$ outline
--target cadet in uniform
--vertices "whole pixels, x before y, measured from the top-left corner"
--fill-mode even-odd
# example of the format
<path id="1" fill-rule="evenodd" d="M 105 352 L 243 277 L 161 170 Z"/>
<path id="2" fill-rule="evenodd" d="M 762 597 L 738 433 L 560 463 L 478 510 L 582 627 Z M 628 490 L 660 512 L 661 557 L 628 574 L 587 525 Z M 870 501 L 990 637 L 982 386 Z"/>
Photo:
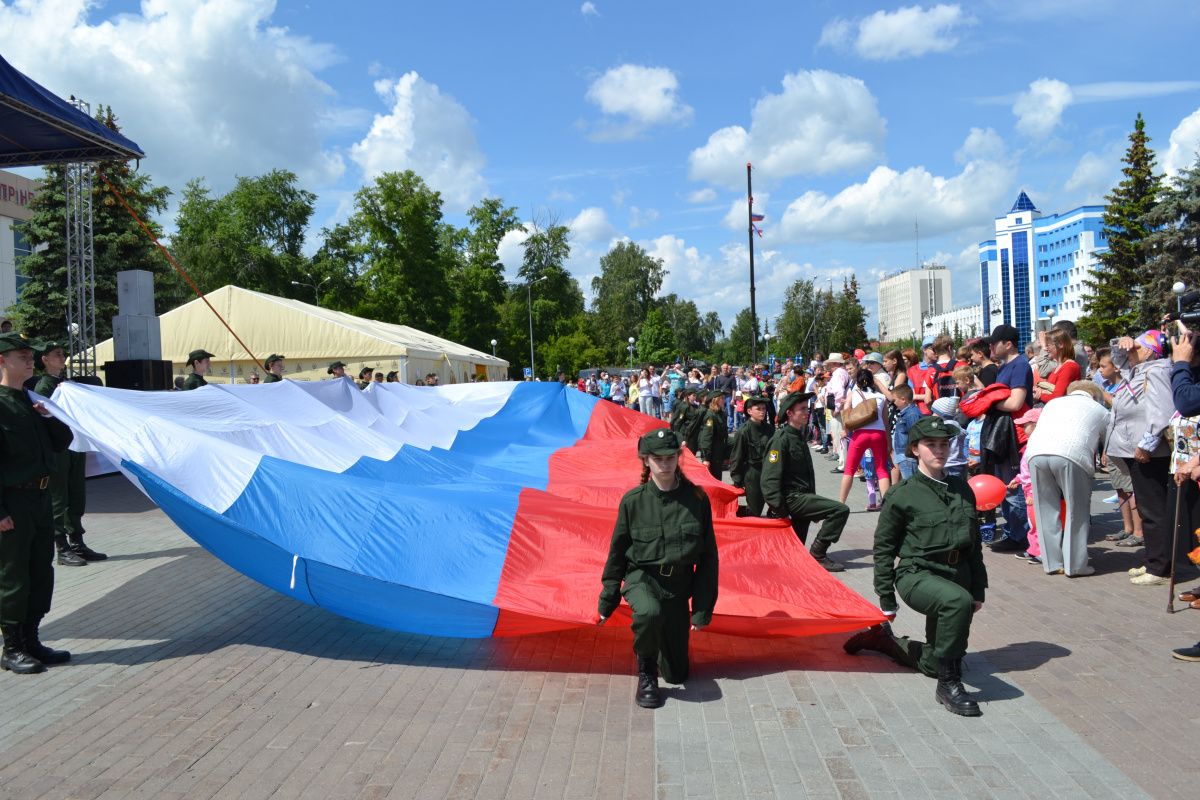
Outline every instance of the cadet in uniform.
<path id="1" fill-rule="evenodd" d="M 373 377 L 374 367 L 366 366 L 359 371 L 357 384 L 359 388 L 364 390 L 373 382 Z"/>
<path id="2" fill-rule="evenodd" d="M 688 421 L 686 429 L 681 429 L 681 433 L 689 450 L 694 454 L 699 454 L 699 440 L 700 430 L 703 425 L 708 398 L 708 391 L 701 389 L 696 389 L 693 395 L 695 400 L 688 413 Z"/>
<path id="3" fill-rule="evenodd" d="M 753 396 L 745 400 L 744 407 L 748 420 L 735 435 L 730 458 L 730 471 L 733 485 L 744 489 L 746 501 L 745 514 L 749 516 L 761 516 L 764 503 L 760 482 L 763 462 L 775 428 L 766 420 L 768 401 L 764 396 Z"/>
<path id="4" fill-rule="evenodd" d="M 64 566 L 84 566 L 89 561 L 106 560 L 106 554 L 94 551 L 84 543 L 82 519 L 86 504 L 86 454 L 66 450 L 54 453 L 49 489 L 52 507 L 57 564 Z M 64 379 L 66 360 L 66 345 L 59 342 L 46 342 L 41 345 L 39 358 L 45 373 L 38 377 L 32 388 L 38 394 L 49 398 Z"/>
<path id="5" fill-rule="evenodd" d="M 807 429 L 810 411 L 807 403 L 815 394 L 807 392 L 792 392 L 782 400 L 779 411 L 780 426 L 771 437 L 762 470 L 761 487 L 763 496 L 770 509 L 770 516 L 785 518 L 789 516 L 794 531 L 801 542 L 806 544 L 809 525 L 814 520 L 824 520 L 808 553 L 829 572 L 843 572 L 845 567 L 827 556 L 829 546 L 839 540 L 850 512 L 847 505 L 816 494 L 815 475 L 807 440 Z"/>
<path id="6" fill-rule="evenodd" d="M 197 389 L 207 384 L 205 377 L 210 367 L 212 354 L 202 349 L 191 351 L 188 357 L 188 365 L 192 370 L 185 380 L 182 389 L 187 390 Z"/>
<path id="7" fill-rule="evenodd" d="M 267 384 L 281 381 L 284 370 L 284 356 L 276 354 L 271 354 L 264 363 L 266 374 L 261 382 Z"/>
<path id="8" fill-rule="evenodd" d="M 893 619 L 897 611 L 896 592 L 913 610 L 926 615 L 926 644 L 906 637 L 894 640 L 889 625 L 877 626 L 853 637 L 843 646 L 849 654 L 867 648 L 887 654 L 902 664 L 938 679 L 935 698 L 951 712 L 963 716 L 980 716 L 980 709 L 961 684 L 962 659 L 966 651 L 973 614 L 982 608 L 987 584 L 974 494 L 964 478 L 944 474 L 950 441 L 958 432 L 937 417 L 924 417 L 914 424 L 908 435 L 908 451 L 918 459 L 918 470 L 887 493 L 875 533 L 875 587 L 883 612 Z"/>
<path id="9" fill-rule="evenodd" d="M 0 669 L 26 674 L 44 671 L 46 664 L 66 663 L 71 654 L 46 648 L 39 640 L 39 623 L 50 608 L 53 586 L 53 519 L 47 490 L 53 468 L 53 453 L 66 449 L 72 438 L 71 430 L 61 422 L 44 415 L 42 404 L 34 405 L 22 385 L 32 375 L 34 354 L 29 342 L 17 333 L 0 334 L 0 483 L 3 487 L 0 503 L 0 627 L 4 640 Z"/>
<path id="10" fill-rule="evenodd" d="M 676 685 L 685 682 L 689 674 L 688 647 L 690 630 L 699 630 L 710 623 L 718 591 L 718 559 L 710 504 L 706 493 L 686 479 L 679 467 L 680 442 L 674 433 L 662 427 L 639 438 L 638 453 L 643 462 L 642 484 L 626 493 L 621 500 L 602 580 L 598 608 L 601 626 L 619 606 L 622 594 L 630 607 L 639 680 L 634 702 L 643 708 L 657 708 L 662 702 L 657 679 L 660 669 L 665 680 Z"/>
<path id="11" fill-rule="evenodd" d="M 694 390 L 687 388 L 681 388 L 677 395 L 670 421 L 670 428 L 682 442 L 686 437 L 686 432 L 689 426 L 692 409 L 690 398 Z"/>
<path id="12" fill-rule="evenodd" d="M 728 425 L 726 414 L 724 410 L 724 399 L 726 395 L 722 391 L 713 390 L 707 394 L 707 409 L 703 414 L 703 418 L 698 431 L 698 447 L 704 464 L 715 479 L 721 480 L 727 455 L 729 450 Z"/>
<path id="13" fill-rule="evenodd" d="M 346 377 L 345 370 L 346 364 L 338 360 L 330 364 L 327 369 L 327 374 L 332 376 L 335 378 L 341 378 Z"/>

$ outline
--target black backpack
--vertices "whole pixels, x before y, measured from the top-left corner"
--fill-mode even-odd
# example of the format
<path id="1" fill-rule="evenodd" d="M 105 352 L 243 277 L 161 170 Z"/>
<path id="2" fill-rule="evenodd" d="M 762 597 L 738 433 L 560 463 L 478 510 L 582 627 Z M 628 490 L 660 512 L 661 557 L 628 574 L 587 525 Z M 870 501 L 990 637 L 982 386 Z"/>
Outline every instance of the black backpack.
<path id="1" fill-rule="evenodd" d="M 947 397 L 957 397 L 959 393 L 953 374 L 957 362 L 951 361 L 944 365 L 937 363 L 933 364 L 934 375 L 933 386 L 936 393 L 932 399 Z"/>

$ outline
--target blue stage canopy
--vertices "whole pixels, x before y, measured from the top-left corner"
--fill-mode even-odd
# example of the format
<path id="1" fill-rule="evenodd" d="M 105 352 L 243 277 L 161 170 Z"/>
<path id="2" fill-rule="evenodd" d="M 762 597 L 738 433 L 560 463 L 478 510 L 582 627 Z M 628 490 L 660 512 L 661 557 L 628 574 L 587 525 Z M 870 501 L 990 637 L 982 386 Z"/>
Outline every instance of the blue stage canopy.
<path id="1" fill-rule="evenodd" d="M 0 56 L 0 166 L 9 167 L 65 162 L 118 161 L 143 158 L 145 154 L 137 144 L 85 114 L 18 71 Z"/>

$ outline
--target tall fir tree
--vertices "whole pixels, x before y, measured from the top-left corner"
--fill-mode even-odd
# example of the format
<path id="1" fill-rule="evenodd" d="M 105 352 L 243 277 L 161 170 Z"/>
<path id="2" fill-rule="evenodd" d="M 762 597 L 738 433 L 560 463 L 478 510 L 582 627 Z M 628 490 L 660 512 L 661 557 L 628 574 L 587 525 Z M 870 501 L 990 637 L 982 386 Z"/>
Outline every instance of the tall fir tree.
<path id="1" fill-rule="evenodd" d="M 1162 193 L 1158 205 L 1146 215 L 1145 222 L 1152 231 L 1145 241 L 1149 262 L 1149 279 L 1140 297 L 1139 318 L 1140 326 L 1148 328 L 1156 326 L 1164 313 L 1175 310 L 1175 301 L 1172 290 L 1173 282 L 1182 282 L 1188 290 L 1200 289 L 1200 156 L 1191 167 L 1181 170 Z M 1200 330 L 1200 326 L 1191 326 L 1196 330 Z"/>
<path id="2" fill-rule="evenodd" d="M 112 319 L 117 313 L 116 272 L 128 270 L 146 270 L 154 275 L 157 311 L 171 308 L 189 294 L 186 286 L 101 178 L 102 174 L 158 237 L 162 231 L 152 218 L 166 209 L 169 189 L 154 185 L 149 175 L 134 170 L 127 162 L 103 162 L 98 164 L 92 192 L 95 289 L 95 319 L 97 339 L 104 340 L 112 336 Z M 67 279 L 65 165 L 51 165 L 44 169 L 41 187 L 31 206 L 33 218 L 21 224 L 23 234 L 34 252 L 22 260 L 19 269 L 28 279 L 12 312 L 17 328 L 31 337 L 65 339 L 68 308 Z M 99 106 L 95 118 L 115 132 L 121 130 L 110 106 Z"/>
<path id="3" fill-rule="evenodd" d="M 1142 116 L 1139 112 L 1129 139 L 1129 146 L 1124 157 L 1123 178 L 1106 197 L 1106 207 L 1103 217 L 1104 233 L 1108 242 L 1108 250 L 1098 254 L 1094 277 L 1085 279 L 1088 295 L 1085 299 L 1084 316 L 1077 322 L 1081 338 L 1094 344 L 1106 343 L 1111 338 L 1128 334 L 1136 327 L 1139 317 L 1139 298 L 1151 277 L 1146 267 L 1148 256 L 1145 240 L 1150 232 L 1145 216 L 1156 207 L 1162 188 L 1161 176 L 1155 172 L 1156 160 Z"/>

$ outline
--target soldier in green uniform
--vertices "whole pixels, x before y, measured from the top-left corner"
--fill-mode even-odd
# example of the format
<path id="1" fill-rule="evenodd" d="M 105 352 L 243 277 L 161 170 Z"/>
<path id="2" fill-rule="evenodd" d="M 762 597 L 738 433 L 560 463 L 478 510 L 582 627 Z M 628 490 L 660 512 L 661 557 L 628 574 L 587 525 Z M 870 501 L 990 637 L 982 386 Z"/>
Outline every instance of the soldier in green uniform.
<path id="1" fill-rule="evenodd" d="M 205 377 L 210 367 L 213 355 L 202 349 L 191 351 L 188 357 L 188 365 L 191 371 L 184 382 L 183 389 L 188 390 L 197 389 L 207 384 Z"/>
<path id="2" fill-rule="evenodd" d="M 773 517 L 790 518 L 793 529 L 800 541 L 806 544 L 809 524 L 817 520 L 824 520 L 808 553 L 829 572 L 844 572 L 844 567 L 827 555 L 830 546 L 839 540 L 850 512 L 845 504 L 816 494 L 815 477 L 807 436 L 810 411 L 807 401 L 815 395 L 808 392 L 791 392 L 780 403 L 779 415 L 780 425 L 769 441 L 760 484 L 763 496 Z"/>
<path id="3" fill-rule="evenodd" d="M 335 378 L 341 378 L 346 377 L 345 370 L 346 364 L 338 360 L 329 365 L 327 369 L 327 374 L 332 376 Z"/>
<path id="4" fill-rule="evenodd" d="M 685 682 L 689 672 L 688 647 L 690 630 L 699 630 L 710 623 L 718 592 L 718 559 L 710 504 L 707 495 L 685 477 L 679 467 L 680 442 L 674 433 L 662 427 L 639 438 L 638 453 L 643 462 L 642 484 L 626 493 L 621 500 L 604 570 L 598 606 L 600 626 L 616 611 L 623 595 L 632 610 L 633 648 L 637 659 L 638 685 L 634 700 L 640 707 L 655 708 L 663 704 L 658 685 L 659 669 L 667 682 L 677 684 Z"/>
<path id="5" fill-rule="evenodd" d="M 950 440 L 958 433 L 938 417 L 924 417 L 914 424 L 908 435 L 908 451 L 918 459 L 917 472 L 887 493 L 875 533 L 875 588 L 884 614 L 893 619 L 897 611 L 896 592 L 910 608 L 926 616 L 926 643 L 892 636 L 890 626 L 882 624 L 850 638 L 843 647 L 851 654 L 869 648 L 886 654 L 902 664 L 938 679 L 935 698 L 951 712 L 963 716 L 979 716 L 982 711 L 962 686 L 962 659 L 966 651 L 973 615 L 983 607 L 987 583 L 974 494 L 964 478 L 944 474 Z"/>
<path id="6" fill-rule="evenodd" d="M 262 382 L 265 384 L 281 381 L 283 379 L 284 367 L 284 356 L 276 354 L 271 354 L 264 363 L 264 367 L 266 372 Z"/>
<path id="7" fill-rule="evenodd" d="M 85 531 L 82 522 L 86 504 L 86 454 L 67 450 L 54 453 L 49 487 L 54 523 L 54 540 L 57 553 L 56 564 L 63 566 L 84 566 L 90 561 L 106 560 L 106 554 L 95 551 L 85 544 L 83 538 Z M 36 361 L 40 361 L 44 372 L 36 380 L 32 391 L 49 398 L 64 379 L 66 362 L 66 344 L 51 341 L 43 343 Z"/>
<path id="8" fill-rule="evenodd" d="M 34 355 L 30 343 L 17 333 L 0 334 L 0 483 L 3 487 L 0 502 L 0 627 L 4 640 L 0 669 L 26 674 L 44 671 L 46 664 L 66 663 L 71 654 L 45 647 L 39 640 L 39 622 L 50 609 L 54 578 L 52 563 L 54 526 L 48 493 L 54 453 L 65 449 L 73 437 L 67 425 L 46 415 L 44 406 L 32 402 L 22 384 L 33 375 Z"/>
<path id="9" fill-rule="evenodd" d="M 724 464 L 729 451 L 728 422 L 724 408 L 725 393 L 715 390 L 708 393 L 707 407 L 698 431 L 698 444 L 702 462 L 708 469 L 711 475 L 718 480 L 722 479 Z"/>
<path id="10" fill-rule="evenodd" d="M 745 401 L 744 407 L 748 420 L 735 435 L 730 460 L 730 472 L 734 486 L 745 489 L 745 516 L 761 516 L 764 503 L 761 487 L 761 473 L 769 442 L 774 433 L 774 427 L 766 420 L 768 400 L 762 396 L 753 396 Z"/>
<path id="11" fill-rule="evenodd" d="M 688 449 L 694 454 L 699 454 L 699 442 L 700 430 L 703 425 L 709 394 L 707 390 L 697 389 L 694 394 L 694 401 L 688 413 L 687 427 L 680 431 Z"/>
<path id="12" fill-rule="evenodd" d="M 695 390 L 684 387 L 678 392 L 670 421 L 670 428 L 681 441 L 687 437 L 683 432 L 687 430 L 690 424 L 690 417 L 693 409 L 690 399 Z"/>

